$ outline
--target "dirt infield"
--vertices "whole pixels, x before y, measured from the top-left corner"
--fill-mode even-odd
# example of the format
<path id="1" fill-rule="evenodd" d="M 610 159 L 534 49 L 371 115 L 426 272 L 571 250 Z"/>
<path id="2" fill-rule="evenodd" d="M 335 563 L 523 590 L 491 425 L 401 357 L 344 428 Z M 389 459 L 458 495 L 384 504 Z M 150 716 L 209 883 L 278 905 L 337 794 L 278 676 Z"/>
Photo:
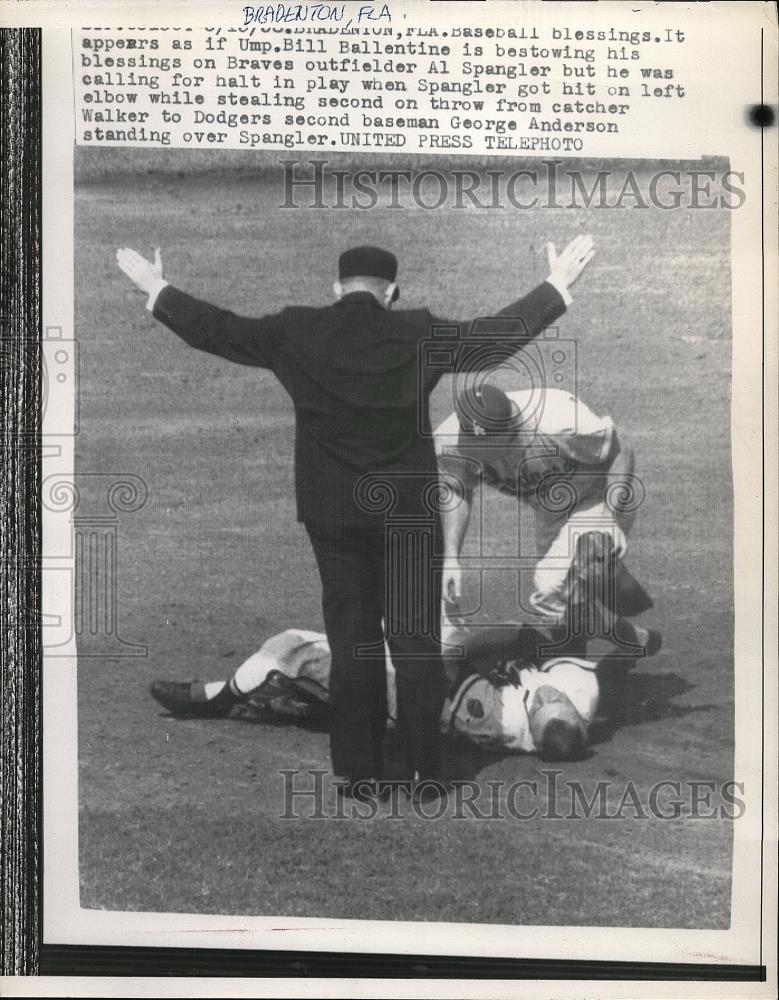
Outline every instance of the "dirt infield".
<path id="1" fill-rule="evenodd" d="M 733 775 L 732 507 L 730 461 L 730 231 L 727 211 L 547 209 L 543 211 L 283 210 L 278 176 L 93 173 L 76 197 L 76 334 L 80 350 L 80 431 L 76 439 L 78 473 L 131 473 L 145 480 L 150 499 L 119 521 L 117 547 L 118 632 L 124 641 L 147 647 L 147 656 L 103 646 L 93 637 L 82 637 L 79 673 L 80 835 L 82 906 L 109 909 L 524 924 L 722 928 L 729 924 L 732 820 L 658 817 L 646 805 L 658 781 L 679 782 L 688 807 L 690 782 L 727 782 Z M 545 276 L 544 240 L 561 245 L 578 232 L 593 232 L 599 254 L 574 291 L 574 304 L 559 324 L 559 337 L 576 339 L 575 389 L 596 413 L 609 413 L 634 444 L 646 495 L 631 537 L 630 568 L 649 587 L 657 605 L 643 620 L 663 631 L 664 650 L 630 675 L 625 725 L 597 732 L 589 759 L 560 769 L 559 782 L 580 782 L 590 797 L 605 780 L 612 814 L 631 783 L 646 814 L 627 806 L 621 818 L 569 818 L 570 796 L 550 812 L 548 770 L 535 757 L 494 757 L 457 748 L 464 775 L 480 783 L 537 781 L 536 818 L 375 818 L 365 822 L 310 818 L 284 819 L 283 769 L 327 769 L 327 734 L 297 726 L 234 721 L 178 721 L 166 717 L 147 694 L 150 679 L 225 677 L 269 635 L 288 627 L 320 628 L 319 588 L 309 543 L 295 519 L 292 483 L 293 407 L 271 374 L 195 353 L 153 321 L 113 260 L 116 246 L 162 250 L 167 278 L 189 291 L 248 315 L 328 300 L 337 249 L 364 241 L 386 245 L 401 257 L 402 302 L 453 316 L 489 315 Z M 496 546 L 515 515 L 511 502 L 496 497 L 485 502 L 484 518 Z M 516 613 L 516 581 L 505 575 L 488 588 L 496 615 Z M 433 401 L 436 419 L 448 411 L 445 386 Z"/>

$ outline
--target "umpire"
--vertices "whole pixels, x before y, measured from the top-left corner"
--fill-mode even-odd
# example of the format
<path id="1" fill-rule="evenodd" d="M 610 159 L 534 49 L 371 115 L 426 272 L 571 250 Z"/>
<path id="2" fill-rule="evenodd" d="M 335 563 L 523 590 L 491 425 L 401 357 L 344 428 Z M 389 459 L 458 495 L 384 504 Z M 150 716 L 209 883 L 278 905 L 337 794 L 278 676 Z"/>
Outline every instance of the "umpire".
<path id="1" fill-rule="evenodd" d="M 396 669 L 398 730 L 406 781 L 436 778 L 440 770 L 439 721 L 445 694 L 439 634 L 440 576 L 432 566 L 441 551 L 439 519 L 430 501 L 438 476 L 432 435 L 420 433 L 420 414 L 427 421 L 429 397 L 447 366 L 420 364 L 422 344 L 436 328 L 448 328 L 445 338 L 434 343 L 448 358 L 448 370 L 477 370 L 496 361 L 491 352 L 469 351 L 464 339 L 471 325 L 435 319 L 427 309 L 392 310 L 399 296 L 396 257 L 379 247 L 360 246 L 341 254 L 334 304 L 323 308 L 293 307 L 258 318 L 245 318 L 190 296 L 164 281 L 159 249 L 152 263 L 127 247 L 117 251 L 118 266 L 147 296 L 147 309 L 189 345 L 237 363 L 271 369 L 292 398 L 296 416 L 295 468 L 297 512 L 311 539 L 321 577 L 324 623 L 332 654 L 330 741 L 333 772 L 346 781 L 346 789 L 383 777 L 382 745 L 386 722 L 385 637 Z M 550 278 L 498 315 L 517 318 L 502 341 L 503 354 L 517 350 L 565 311 L 569 287 L 593 255 L 591 238 L 578 236 L 558 257 L 549 243 Z M 407 526 L 407 541 L 388 541 L 387 514 Z"/>

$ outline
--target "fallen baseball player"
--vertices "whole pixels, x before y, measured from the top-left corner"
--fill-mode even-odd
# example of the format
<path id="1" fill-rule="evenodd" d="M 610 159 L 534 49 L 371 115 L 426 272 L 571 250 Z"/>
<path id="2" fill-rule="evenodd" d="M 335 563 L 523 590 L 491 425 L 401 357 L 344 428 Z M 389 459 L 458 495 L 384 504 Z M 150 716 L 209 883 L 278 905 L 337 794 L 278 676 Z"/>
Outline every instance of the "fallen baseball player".
<path id="1" fill-rule="evenodd" d="M 451 605 L 443 619 L 442 635 L 448 691 L 441 717 L 442 733 L 462 736 L 481 747 L 498 752 L 537 754 L 544 761 L 580 760 L 586 753 L 589 729 L 597 714 L 599 701 L 598 667 L 616 650 L 623 654 L 626 643 L 643 655 L 653 655 L 660 647 L 660 634 L 620 618 L 618 625 L 619 643 L 598 653 L 592 652 L 597 643 L 604 649 L 602 637 L 594 642 L 573 637 L 566 628 L 520 624 L 472 624 L 459 618 Z M 226 680 L 181 682 L 158 680 L 151 684 L 151 695 L 175 717 L 184 718 L 262 717 L 267 713 L 304 719 L 327 717 L 331 658 L 325 634 L 292 628 L 271 637 Z M 395 671 L 387 654 L 387 714 L 391 723 L 395 716 Z"/>

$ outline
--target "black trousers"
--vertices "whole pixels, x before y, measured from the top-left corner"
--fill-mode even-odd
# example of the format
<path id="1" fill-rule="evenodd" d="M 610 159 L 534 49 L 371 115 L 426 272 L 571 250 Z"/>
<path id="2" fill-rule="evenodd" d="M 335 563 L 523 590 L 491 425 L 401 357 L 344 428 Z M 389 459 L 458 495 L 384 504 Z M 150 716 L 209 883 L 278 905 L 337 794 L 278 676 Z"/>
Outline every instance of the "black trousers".
<path id="1" fill-rule="evenodd" d="M 433 571 L 432 555 L 440 550 L 440 527 L 437 520 L 421 526 L 349 526 L 306 523 L 321 577 L 323 616 L 332 658 L 330 686 L 330 741 L 332 765 L 335 774 L 353 779 L 383 776 L 382 744 L 387 720 L 387 697 L 384 642 L 385 637 L 395 669 L 397 698 L 397 731 L 405 779 L 435 776 L 440 769 L 440 717 L 445 692 L 440 643 L 441 573 Z"/>

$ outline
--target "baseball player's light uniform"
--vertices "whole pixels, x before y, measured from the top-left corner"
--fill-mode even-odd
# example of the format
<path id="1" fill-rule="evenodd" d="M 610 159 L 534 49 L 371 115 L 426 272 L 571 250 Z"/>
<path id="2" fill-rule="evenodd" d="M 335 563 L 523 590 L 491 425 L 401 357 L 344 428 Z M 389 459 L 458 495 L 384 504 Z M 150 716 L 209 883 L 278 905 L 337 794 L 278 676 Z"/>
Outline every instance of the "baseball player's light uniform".
<path id="1" fill-rule="evenodd" d="M 532 753 L 536 751 L 542 726 L 552 718 L 574 719 L 585 734 L 597 711 L 598 691 L 595 660 L 560 655 L 539 664 L 517 661 L 496 665 L 488 674 L 461 672 L 459 681 L 446 699 L 441 718 L 441 730 L 446 733 L 458 732 L 484 748 L 502 752 Z M 331 660 L 326 635 L 316 632 L 290 629 L 268 639 L 261 648 L 240 666 L 230 682 L 231 688 L 248 700 L 248 711 L 262 709 L 297 717 L 309 717 L 323 711 L 328 702 Z M 388 655 L 386 661 L 388 714 L 391 720 L 395 715 L 395 672 Z"/>
<path id="2" fill-rule="evenodd" d="M 580 536 L 588 532 L 602 532 L 611 536 L 617 556 L 623 557 L 627 549 L 626 535 L 635 516 L 635 504 L 624 501 L 636 493 L 632 481 L 632 452 L 619 439 L 611 417 L 599 417 L 568 391 L 552 388 L 511 391 L 505 394 L 519 411 L 511 432 L 495 435 L 476 424 L 469 434 L 463 430 L 458 413 L 453 413 L 438 426 L 435 432 L 437 458 L 441 476 L 454 476 L 460 491 L 468 495 L 481 483 L 529 503 L 535 514 L 536 553 L 540 555 L 535 570 L 531 604 L 541 613 L 559 614 L 563 610 L 561 600 L 563 586 Z M 620 451 L 623 456 L 623 473 L 618 477 L 609 472 Z"/>

